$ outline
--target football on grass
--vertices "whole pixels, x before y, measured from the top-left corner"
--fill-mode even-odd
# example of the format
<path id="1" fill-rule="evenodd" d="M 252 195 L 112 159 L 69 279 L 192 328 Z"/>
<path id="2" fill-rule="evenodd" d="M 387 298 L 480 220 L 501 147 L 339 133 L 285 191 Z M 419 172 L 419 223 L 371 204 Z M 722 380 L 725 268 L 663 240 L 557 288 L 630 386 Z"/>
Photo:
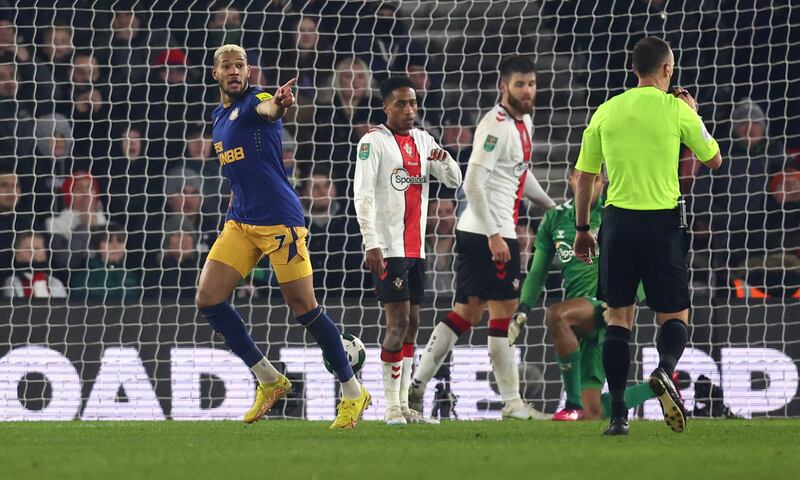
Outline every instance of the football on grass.
<path id="1" fill-rule="evenodd" d="M 341 337 L 344 349 L 350 363 L 354 372 L 357 373 L 361 370 L 365 362 L 366 354 L 364 345 L 359 338 L 345 332 Z M 324 358 L 324 365 L 329 372 L 334 373 L 333 369 L 327 358 Z"/>

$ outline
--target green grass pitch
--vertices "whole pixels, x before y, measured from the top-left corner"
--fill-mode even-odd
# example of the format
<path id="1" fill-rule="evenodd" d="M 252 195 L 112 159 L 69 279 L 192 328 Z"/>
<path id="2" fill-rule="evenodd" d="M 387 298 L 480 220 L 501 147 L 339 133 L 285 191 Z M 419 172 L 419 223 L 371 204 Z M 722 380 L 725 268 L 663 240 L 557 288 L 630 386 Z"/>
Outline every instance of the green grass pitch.
<path id="1" fill-rule="evenodd" d="M 800 420 L 690 421 L 686 434 L 674 434 L 662 422 L 632 421 L 630 437 L 601 438 L 604 422 L 559 423 L 555 422 L 448 422 L 438 426 L 412 425 L 392 428 L 378 422 L 362 422 L 355 431 L 328 431 L 328 423 L 272 420 L 248 426 L 235 422 L 49 422 L 0 424 L 0 479 L 222 479 L 393 479 L 525 479 L 530 478 L 583 480 L 608 479 L 772 479 L 797 478 L 800 461 Z"/>

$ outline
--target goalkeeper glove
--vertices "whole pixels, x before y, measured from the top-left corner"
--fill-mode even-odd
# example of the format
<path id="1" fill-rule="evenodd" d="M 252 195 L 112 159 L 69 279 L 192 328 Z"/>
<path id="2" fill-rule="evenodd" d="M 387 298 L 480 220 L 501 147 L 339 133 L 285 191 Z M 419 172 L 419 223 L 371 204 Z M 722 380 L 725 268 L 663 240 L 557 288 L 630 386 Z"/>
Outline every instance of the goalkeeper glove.
<path id="1" fill-rule="evenodd" d="M 508 333 L 508 338 L 509 346 L 513 346 L 516 340 L 521 333 L 528 319 L 528 312 L 530 311 L 530 307 L 524 304 L 520 304 L 517 312 L 513 315 L 509 324 Z"/>

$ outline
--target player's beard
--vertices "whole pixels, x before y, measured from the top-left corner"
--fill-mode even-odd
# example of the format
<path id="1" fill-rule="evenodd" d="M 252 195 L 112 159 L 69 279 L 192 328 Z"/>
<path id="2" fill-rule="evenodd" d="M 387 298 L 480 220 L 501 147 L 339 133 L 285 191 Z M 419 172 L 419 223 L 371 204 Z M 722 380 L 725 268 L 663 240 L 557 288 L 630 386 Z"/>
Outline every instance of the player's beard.
<path id="1" fill-rule="evenodd" d="M 249 84 L 248 79 L 244 78 L 241 81 L 241 89 L 238 91 L 230 91 L 223 88 L 220 82 L 220 89 L 229 97 L 237 99 L 243 96 L 245 91 L 249 88 Z"/>
<path id="2" fill-rule="evenodd" d="M 508 93 L 508 103 L 511 108 L 523 114 L 528 114 L 532 113 L 533 98 L 532 98 L 530 107 L 526 106 L 524 102 L 511 94 L 510 90 Z"/>

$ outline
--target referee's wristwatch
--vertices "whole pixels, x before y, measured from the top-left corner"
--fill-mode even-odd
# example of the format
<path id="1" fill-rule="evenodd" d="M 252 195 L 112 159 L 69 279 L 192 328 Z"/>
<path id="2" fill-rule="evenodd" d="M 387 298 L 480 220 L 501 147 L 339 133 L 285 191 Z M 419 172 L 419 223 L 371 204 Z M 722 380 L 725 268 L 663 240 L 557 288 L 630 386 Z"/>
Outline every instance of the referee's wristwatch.
<path id="1" fill-rule="evenodd" d="M 590 224 L 587 224 L 583 225 L 576 225 L 576 231 L 581 232 L 589 232 L 591 228 L 591 226 Z"/>

